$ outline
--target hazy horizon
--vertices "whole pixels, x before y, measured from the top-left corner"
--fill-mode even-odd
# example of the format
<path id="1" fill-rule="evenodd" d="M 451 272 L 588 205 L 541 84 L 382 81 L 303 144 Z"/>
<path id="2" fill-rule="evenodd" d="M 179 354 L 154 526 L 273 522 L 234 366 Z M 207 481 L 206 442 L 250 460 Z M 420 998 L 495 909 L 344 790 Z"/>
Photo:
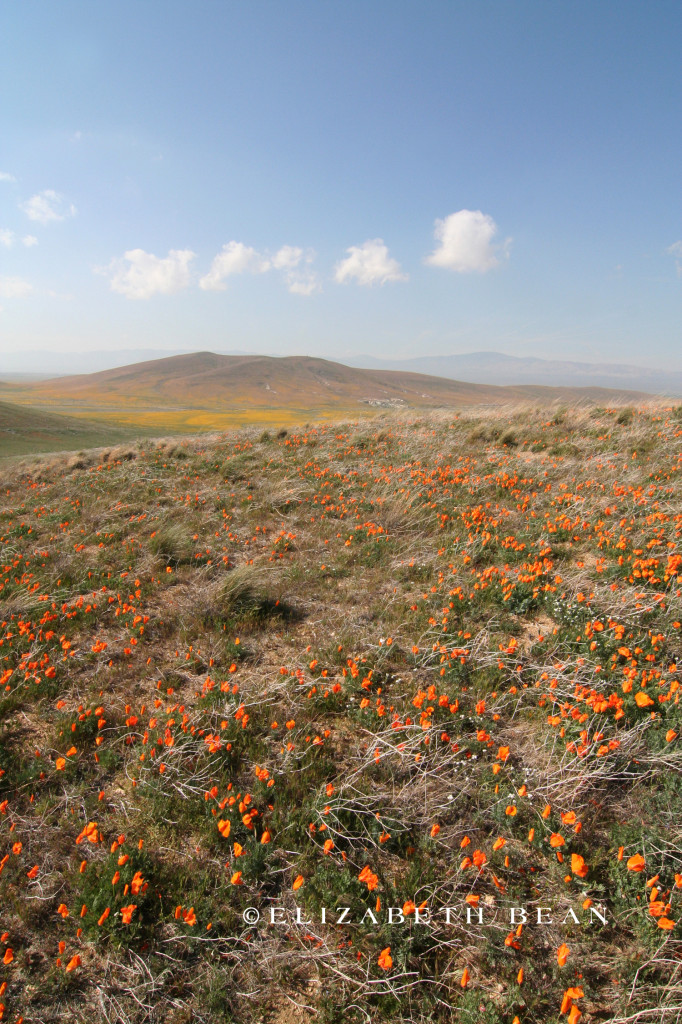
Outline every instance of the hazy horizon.
<path id="1" fill-rule="evenodd" d="M 268 351 L 264 348 L 251 350 L 230 348 L 194 346 L 190 347 L 164 348 L 144 347 L 124 349 L 88 349 L 32 350 L 3 353 L 0 369 L 0 379 L 13 375 L 42 375 L 46 372 L 58 371 L 70 374 L 96 372 L 93 368 L 102 369 L 116 368 L 158 359 L 209 352 L 219 355 L 279 358 L 287 357 L 304 358 L 321 358 L 346 365 L 359 367 L 373 361 L 388 365 L 434 360 L 480 360 L 483 366 L 487 358 L 501 356 L 505 359 L 537 363 L 563 363 L 567 365 L 604 369 L 620 368 L 648 372 L 678 372 L 671 364 L 660 371 L 645 366 L 643 357 L 639 363 L 627 360 L 571 359 L 559 354 L 548 353 L 543 355 L 517 354 L 492 349 L 466 350 L 433 354 L 426 352 L 391 357 L 389 353 L 375 356 L 361 351 L 349 352 L 343 355 L 300 350 L 285 352 Z M 36 358 L 45 361 L 45 369 L 37 368 Z"/>
<path id="2" fill-rule="evenodd" d="M 605 388 L 664 397 L 682 397 L 682 373 L 670 369 L 665 371 L 627 363 L 598 363 L 511 356 L 492 351 L 480 351 L 456 355 L 415 357 L 406 359 L 377 358 L 366 353 L 350 354 L 343 358 L 326 360 L 330 367 L 337 365 L 360 370 L 400 371 L 425 375 L 427 380 L 447 379 L 465 384 L 503 386 L 537 385 L 553 388 Z M 325 357 L 295 352 L 285 357 L 271 352 L 252 353 L 242 350 L 170 350 L 136 349 L 138 350 L 98 351 L 67 355 L 44 352 L 32 361 L 32 370 L 11 369 L 7 364 L 0 372 L 0 383 L 23 384 L 67 376 L 95 374 L 102 371 L 140 367 L 156 364 L 160 380 L 171 369 L 167 361 L 180 356 L 211 356 L 240 357 L 239 365 L 248 377 L 251 359 L 299 359 L 302 373 L 308 359 L 318 360 Z M 190 360 L 186 363 L 190 377 L 202 362 Z M 25 365 L 19 357 L 16 366 Z"/>

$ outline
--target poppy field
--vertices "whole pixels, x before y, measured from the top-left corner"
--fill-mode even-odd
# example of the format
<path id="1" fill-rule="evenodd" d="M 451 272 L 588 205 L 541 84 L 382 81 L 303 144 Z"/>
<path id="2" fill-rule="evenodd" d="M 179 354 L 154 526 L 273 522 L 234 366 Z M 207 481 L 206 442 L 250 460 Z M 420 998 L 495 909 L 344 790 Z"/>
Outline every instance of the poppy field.
<path id="1" fill-rule="evenodd" d="M 130 442 L 116 447 L 5 463 L 0 485 L 0 1020 L 14 1022 L 273 1022 L 458 1021 L 474 1024 L 680 1021 L 682 1017 L 682 406 L 385 412 L 373 419 Z"/>

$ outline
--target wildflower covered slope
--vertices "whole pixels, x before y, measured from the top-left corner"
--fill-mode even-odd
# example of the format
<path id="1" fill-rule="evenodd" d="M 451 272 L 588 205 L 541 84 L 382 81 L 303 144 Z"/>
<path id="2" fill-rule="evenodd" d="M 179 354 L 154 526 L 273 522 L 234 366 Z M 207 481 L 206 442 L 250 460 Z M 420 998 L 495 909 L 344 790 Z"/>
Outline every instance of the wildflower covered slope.
<path id="1" fill-rule="evenodd" d="M 673 1019 L 682 994 L 681 718 L 682 424 L 679 408 L 539 411 L 327 424 L 275 435 L 253 431 L 139 446 L 6 468 L 0 517 L 0 900 L 2 1020 L 242 1021 L 307 1019 L 280 1015 L 287 995 L 325 1021 L 440 1020 L 523 1022 Z"/>

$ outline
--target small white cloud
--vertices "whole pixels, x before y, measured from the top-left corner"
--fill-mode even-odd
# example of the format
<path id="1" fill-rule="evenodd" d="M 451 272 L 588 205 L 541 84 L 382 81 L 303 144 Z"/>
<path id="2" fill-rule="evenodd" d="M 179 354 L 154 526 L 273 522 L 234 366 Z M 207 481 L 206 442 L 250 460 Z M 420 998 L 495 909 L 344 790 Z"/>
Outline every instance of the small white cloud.
<path id="1" fill-rule="evenodd" d="M 681 240 L 674 243 L 666 249 L 666 253 L 673 256 L 676 262 L 676 268 L 678 275 L 682 276 L 682 240 Z"/>
<path id="2" fill-rule="evenodd" d="M 170 250 L 167 257 L 159 258 L 140 249 L 126 251 L 122 259 L 115 259 L 105 268 L 97 268 L 96 272 L 109 276 L 111 290 L 119 293 L 130 299 L 147 299 L 156 294 L 173 294 L 185 288 L 191 283 L 190 264 L 197 254 L 189 250 Z"/>
<path id="3" fill-rule="evenodd" d="M 275 269 L 282 272 L 288 290 L 294 294 L 309 295 L 319 289 L 318 276 L 307 266 L 315 259 L 315 254 L 311 249 L 306 252 L 301 248 L 284 244 L 273 256 L 267 251 L 261 253 L 254 248 L 233 240 L 223 246 L 220 252 L 214 258 L 208 273 L 200 279 L 199 286 L 204 290 L 223 291 L 227 286 L 226 281 L 231 276 L 244 273 L 262 274 Z"/>
<path id="4" fill-rule="evenodd" d="M 290 293 L 304 296 L 308 296 L 321 289 L 317 275 L 309 266 L 314 261 L 316 254 L 312 249 L 305 252 L 299 247 L 285 245 L 278 250 L 272 258 L 272 265 L 274 269 L 282 270 L 286 286 Z"/>
<path id="5" fill-rule="evenodd" d="M 280 248 L 272 258 L 272 266 L 276 269 L 282 269 L 291 270 L 297 267 L 303 258 L 303 250 L 298 247 L 286 245 Z"/>
<path id="6" fill-rule="evenodd" d="M 22 243 L 25 247 L 29 248 L 38 245 L 38 240 L 35 236 L 31 235 L 27 235 L 22 238 Z"/>
<path id="7" fill-rule="evenodd" d="M 0 172 L 0 181 L 8 182 L 12 183 L 17 181 L 16 177 L 9 173 L 5 172 Z"/>
<path id="8" fill-rule="evenodd" d="M 369 286 L 395 281 L 408 281 L 408 275 L 403 273 L 399 263 L 389 256 L 388 249 L 381 238 L 364 241 L 363 246 L 352 246 L 347 249 L 348 256 L 337 264 L 335 270 L 335 278 L 337 282 L 342 283 L 354 280 L 360 285 Z"/>
<path id="9" fill-rule="evenodd" d="M 497 226 L 492 218 L 479 210 L 473 211 L 464 209 L 435 222 L 434 238 L 441 244 L 424 260 L 427 265 L 449 269 L 458 273 L 478 272 L 483 273 L 499 265 L 501 257 L 506 259 L 511 239 L 507 239 L 502 245 L 494 244 L 493 239 L 497 232 Z"/>
<path id="10" fill-rule="evenodd" d="M 45 224 L 62 221 L 76 214 L 76 207 L 63 196 L 52 189 L 48 189 L 38 193 L 19 206 L 26 214 L 30 220 Z"/>
<path id="11" fill-rule="evenodd" d="M 304 268 L 303 270 L 290 271 L 285 274 L 286 285 L 290 293 L 303 296 L 309 296 L 322 289 L 321 288 L 317 275 L 313 270 Z"/>
<path id="12" fill-rule="evenodd" d="M 199 286 L 205 290 L 224 290 L 226 286 L 225 281 L 229 276 L 246 272 L 253 273 L 263 273 L 269 270 L 272 265 L 270 260 L 260 254 L 254 249 L 236 241 L 231 241 L 222 247 L 221 251 L 215 256 L 208 274 L 200 279 Z"/>
<path id="13" fill-rule="evenodd" d="M 0 297 L 5 298 L 19 298 L 25 296 L 33 290 L 33 286 L 28 282 L 20 278 L 6 276 L 0 278 Z"/>
<path id="14" fill-rule="evenodd" d="M 9 229 L 0 229 L 0 245 L 10 249 L 14 243 L 15 237 L 14 232 Z"/>

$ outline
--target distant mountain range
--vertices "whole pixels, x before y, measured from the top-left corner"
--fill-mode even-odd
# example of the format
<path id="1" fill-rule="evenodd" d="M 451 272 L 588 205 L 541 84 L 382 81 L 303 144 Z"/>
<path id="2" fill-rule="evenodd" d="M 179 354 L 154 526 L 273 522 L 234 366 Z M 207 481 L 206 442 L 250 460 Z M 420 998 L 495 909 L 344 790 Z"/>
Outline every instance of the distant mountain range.
<path id="1" fill-rule="evenodd" d="M 427 356 L 398 360 L 386 360 L 363 355 L 344 362 L 358 367 L 413 372 L 463 381 L 496 385 L 540 385 L 556 387 L 600 387 L 622 389 L 632 389 L 677 397 L 682 396 L 682 371 L 652 369 L 626 364 L 590 363 L 512 356 L 492 351 L 445 356 Z"/>

